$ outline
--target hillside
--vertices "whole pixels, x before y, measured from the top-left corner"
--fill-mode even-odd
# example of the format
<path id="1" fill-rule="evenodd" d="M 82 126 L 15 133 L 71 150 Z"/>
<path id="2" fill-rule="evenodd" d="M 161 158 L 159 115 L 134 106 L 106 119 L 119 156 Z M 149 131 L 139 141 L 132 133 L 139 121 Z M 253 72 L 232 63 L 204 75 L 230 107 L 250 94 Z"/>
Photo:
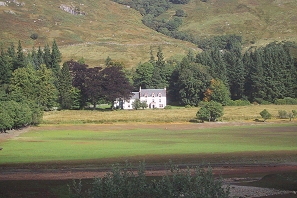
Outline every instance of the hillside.
<path id="1" fill-rule="evenodd" d="M 88 65 L 93 66 L 103 64 L 108 55 L 115 60 L 121 61 L 128 67 L 132 67 L 141 62 L 148 61 L 151 45 L 155 54 L 158 46 L 162 46 L 165 58 L 180 57 L 186 53 L 189 48 L 200 51 L 196 46 L 190 43 L 170 38 L 152 30 L 142 24 L 142 16 L 136 11 L 126 6 L 115 3 L 110 0 L 76 0 L 72 1 L 53 0 L 49 1 L 43 0 L 36 1 L 23 0 L 18 2 L 14 0 L 9 3 L 5 2 L 0 2 L 1 31 L 0 36 L 0 45 L 5 46 L 12 42 L 16 44 L 19 39 L 25 48 L 30 49 L 34 46 L 43 46 L 47 43 L 51 44 L 55 38 L 63 55 L 63 61 L 84 57 Z M 198 35 L 202 38 L 224 34 L 233 34 L 242 35 L 245 47 L 252 45 L 260 45 L 277 40 L 284 40 L 297 41 L 297 15 L 297 2 L 293 0 L 265 0 L 261 1 L 249 0 L 209 0 L 205 2 L 198 0 L 192 0 L 186 5 L 176 5 L 158 18 L 170 19 L 175 13 L 176 9 L 182 9 L 188 14 L 180 30 Z M 35 41 L 29 37 L 34 33 L 38 33 L 38 37 Z M 80 13 L 76 15 L 70 14 L 67 9 L 73 12 Z"/>
<path id="2" fill-rule="evenodd" d="M 226 0 L 222 1 L 218 0 L 208 0 L 206 3 L 199 0 L 192 0 L 189 4 L 175 7 L 167 12 L 167 17 L 174 15 L 176 9 L 183 9 L 189 16 L 184 18 L 184 22 L 180 30 L 200 36 L 201 38 L 225 34 L 232 34 L 241 35 L 245 46 L 255 45 L 257 46 L 269 43 L 275 41 L 281 41 L 285 40 L 290 41 L 297 41 L 296 32 L 297 34 L 297 1 L 293 0 L 263 0 L 259 1 L 253 0 Z"/>
<path id="3" fill-rule="evenodd" d="M 19 3 L 6 3 L 6 6 L 0 6 L 1 27 L 0 40 L 2 46 L 6 46 L 13 41 L 16 45 L 18 40 L 21 40 L 23 46 L 30 49 L 34 46 L 38 47 L 39 45 L 42 47 L 47 43 L 51 44 L 52 40 L 56 39 L 62 53 L 64 61 L 71 59 L 77 59 L 84 57 L 87 63 L 91 66 L 95 66 L 104 63 L 104 60 L 109 56 L 113 59 L 122 61 L 128 66 L 133 66 L 141 61 L 145 61 L 149 59 L 150 46 L 153 46 L 156 52 L 159 45 L 164 49 L 164 54 L 168 58 L 174 55 L 183 55 L 187 52 L 189 48 L 196 48 L 195 45 L 166 37 L 144 26 L 141 21 L 141 16 L 137 11 L 122 5 L 117 4 L 109 0 L 103 0 L 89 1 L 85 0 L 77 1 L 61 1 L 57 0 L 47 1 L 45 0 L 35 1 L 24 0 Z M 86 15 L 73 15 L 61 9 L 60 5 L 66 5 L 69 7 L 78 7 Z M 34 41 L 29 36 L 34 33 L 37 33 L 39 37 Z"/>

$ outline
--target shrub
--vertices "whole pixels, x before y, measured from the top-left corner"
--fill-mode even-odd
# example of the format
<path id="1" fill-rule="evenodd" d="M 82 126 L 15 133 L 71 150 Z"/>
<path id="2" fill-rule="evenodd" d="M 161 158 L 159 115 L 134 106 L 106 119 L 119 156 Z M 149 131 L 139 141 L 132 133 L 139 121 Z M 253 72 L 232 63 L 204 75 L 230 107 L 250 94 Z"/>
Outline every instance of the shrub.
<path id="1" fill-rule="evenodd" d="M 183 11 L 185 10 L 179 9 L 175 11 L 177 12 L 176 13 L 175 16 L 180 17 L 185 17 L 188 15 Z"/>
<path id="2" fill-rule="evenodd" d="M 140 103 L 140 107 L 143 109 L 147 108 L 148 106 L 147 102 L 145 101 L 141 101 Z"/>
<path id="3" fill-rule="evenodd" d="M 267 105 L 272 103 L 261 98 L 255 98 L 254 101 L 255 102 L 258 104 Z"/>
<path id="4" fill-rule="evenodd" d="M 227 102 L 227 106 L 247 106 L 251 104 L 248 100 L 230 100 Z"/>
<path id="5" fill-rule="evenodd" d="M 215 197 L 226 198 L 230 196 L 229 187 L 225 188 L 222 187 L 222 179 L 214 179 L 211 168 L 205 170 L 198 167 L 193 168 L 191 172 L 189 167 L 187 170 L 182 170 L 177 166 L 171 164 L 163 177 L 157 180 L 155 179 L 150 182 L 145 175 L 145 166 L 143 162 L 141 162 L 138 168 L 137 174 L 135 174 L 130 164 L 126 163 L 125 167 L 121 169 L 118 165 L 113 165 L 111 173 L 107 173 L 103 178 L 96 178 L 91 188 L 84 192 L 82 192 L 83 187 L 81 182 L 73 182 L 73 186 L 69 188 L 70 197 L 114 197 L 118 198 L 123 197 L 133 197 L 144 198 L 149 197 L 153 198 L 178 197 Z"/>
<path id="6" fill-rule="evenodd" d="M 171 105 L 167 105 L 163 108 L 166 109 L 172 109 L 172 106 Z"/>
<path id="7" fill-rule="evenodd" d="M 296 118 L 297 114 L 297 111 L 296 110 L 292 110 L 288 115 L 288 116 L 291 122 L 292 118 L 293 120 L 295 116 Z"/>
<path id="8" fill-rule="evenodd" d="M 140 108 L 141 108 L 141 101 L 139 99 L 135 99 L 135 101 L 133 101 L 132 106 L 132 108 L 136 110 Z"/>
<path id="9" fill-rule="evenodd" d="M 291 98 L 292 97 L 287 97 L 283 99 L 276 99 L 274 102 L 274 104 L 279 105 L 297 105 L 297 99 Z"/>
<path id="10" fill-rule="evenodd" d="M 264 119 L 264 123 L 267 119 L 271 119 L 272 115 L 265 109 L 264 110 L 260 112 L 261 117 Z"/>
<path id="11" fill-rule="evenodd" d="M 192 108 L 192 106 L 190 105 L 185 105 L 185 108 Z"/>
<path id="12" fill-rule="evenodd" d="M 284 110 L 280 110 L 278 111 L 279 117 L 280 119 L 284 119 L 288 118 L 288 113 Z"/>
<path id="13" fill-rule="evenodd" d="M 34 34 L 31 34 L 30 38 L 34 40 L 36 40 L 38 38 L 38 34 L 36 33 L 32 33 Z"/>

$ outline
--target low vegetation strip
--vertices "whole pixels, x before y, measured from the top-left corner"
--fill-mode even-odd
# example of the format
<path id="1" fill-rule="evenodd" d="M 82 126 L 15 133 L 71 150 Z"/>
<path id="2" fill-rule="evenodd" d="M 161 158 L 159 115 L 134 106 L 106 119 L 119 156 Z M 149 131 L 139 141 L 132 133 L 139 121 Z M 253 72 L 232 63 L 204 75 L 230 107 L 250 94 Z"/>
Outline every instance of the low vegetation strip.
<path id="1" fill-rule="evenodd" d="M 148 160 L 164 156 L 170 156 L 170 158 L 186 158 L 186 156 L 196 158 L 198 153 L 202 155 L 211 154 L 233 154 L 238 157 L 237 153 L 285 152 L 297 152 L 297 145 L 296 147 L 297 138 L 296 134 L 297 126 L 295 123 L 287 124 L 264 124 L 240 126 L 224 126 L 224 124 L 214 123 L 216 127 L 202 128 L 208 124 L 168 124 L 154 125 L 138 124 L 130 125 L 126 124 L 112 125 L 74 125 L 70 126 L 66 125 L 44 126 L 32 128 L 29 132 L 23 134 L 13 139 L 0 143 L 3 149 L 0 153 L 0 164 L 34 163 L 39 162 L 53 163 L 77 161 L 89 160 L 102 161 L 113 158 L 122 160 L 132 158 L 140 160 L 144 159 Z"/>
<path id="2" fill-rule="evenodd" d="M 87 111 L 89 110 L 81 111 L 83 110 L 77 111 L 73 110 L 55 111 L 46 112 L 43 118 L 43 124 L 73 124 L 92 123 L 96 124 L 103 123 L 131 123 L 135 122 L 140 123 L 169 123 L 188 122 L 194 119 L 199 108 L 196 107 L 192 108 L 188 108 L 178 107 L 171 109 L 154 109 L 140 110 L 110 111 Z M 297 110 L 297 105 L 249 105 L 247 106 L 224 106 L 224 116 L 222 117 L 222 121 L 253 121 L 256 119 L 261 119 L 260 113 L 263 109 L 267 109 L 272 115 L 272 120 L 279 120 L 279 116 L 278 111 L 283 110 L 289 112 L 293 110 Z"/>

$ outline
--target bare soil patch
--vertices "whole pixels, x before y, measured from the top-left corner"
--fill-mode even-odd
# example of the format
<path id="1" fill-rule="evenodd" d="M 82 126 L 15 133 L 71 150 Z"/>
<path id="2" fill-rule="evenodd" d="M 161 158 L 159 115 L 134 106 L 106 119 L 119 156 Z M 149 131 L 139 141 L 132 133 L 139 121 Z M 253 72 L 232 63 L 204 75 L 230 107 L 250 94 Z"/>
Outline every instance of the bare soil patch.
<path id="1" fill-rule="evenodd" d="M 77 179 L 82 179 L 98 177 L 104 176 L 110 170 L 106 170 L 91 168 L 82 168 L 64 169 L 44 169 L 40 170 L 36 169 L 2 169 L 1 171 L 0 180 L 54 180 Z M 218 165 L 213 165 L 212 168 L 213 173 L 217 176 L 221 176 L 229 178 L 234 178 L 234 181 L 245 181 L 239 178 L 258 178 L 270 174 L 280 173 L 297 172 L 297 165 L 284 165 L 280 164 L 268 165 L 247 165 L 249 164 L 244 165 L 240 164 L 241 165 L 230 165 L 226 166 Z M 146 174 L 148 176 L 163 176 L 166 172 L 165 167 L 160 167 L 160 165 L 157 169 L 152 167 L 148 167 Z"/>
<path id="2" fill-rule="evenodd" d="M 10 139 L 18 136 L 22 133 L 28 132 L 31 128 L 29 127 L 25 127 L 21 129 L 11 130 L 6 131 L 6 133 L 0 133 L 0 143 L 8 139 Z"/>

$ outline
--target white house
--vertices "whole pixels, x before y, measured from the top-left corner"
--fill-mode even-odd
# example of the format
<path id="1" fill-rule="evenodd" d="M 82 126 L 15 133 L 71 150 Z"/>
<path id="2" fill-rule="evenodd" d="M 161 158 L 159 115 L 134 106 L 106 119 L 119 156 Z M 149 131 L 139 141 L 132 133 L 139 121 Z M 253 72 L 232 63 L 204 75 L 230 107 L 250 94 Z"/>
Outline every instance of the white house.
<path id="1" fill-rule="evenodd" d="M 131 98 L 127 99 L 120 99 L 122 98 L 117 99 L 114 103 L 114 107 L 116 108 L 125 109 L 133 109 L 132 104 L 136 99 L 139 99 L 141 102 L 146 101 L 148 108 L 163 108 L 165 107 L 167 103 L 166 98 L 166 88 L 162 89 L 141 89 L 140 87 L 139 92 L 132 92 L 132 94 Z"/>

